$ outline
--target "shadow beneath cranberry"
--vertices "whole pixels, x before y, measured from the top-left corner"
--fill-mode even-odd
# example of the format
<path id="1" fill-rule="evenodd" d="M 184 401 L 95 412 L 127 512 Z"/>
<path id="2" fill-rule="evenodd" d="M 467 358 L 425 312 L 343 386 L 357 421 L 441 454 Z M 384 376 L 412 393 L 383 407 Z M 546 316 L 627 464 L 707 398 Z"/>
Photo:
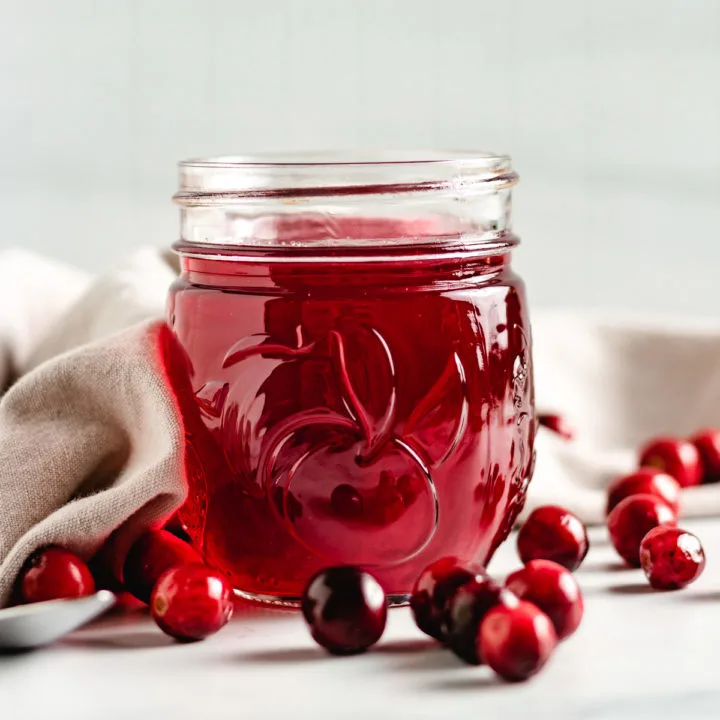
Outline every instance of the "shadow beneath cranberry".
<path id="1" fill-rule="evenodd" d="M 156 631 L 120 633 L 105 635 L 98 634 L 82 636 L 70 636 L 61 640 L 59 644 L 68 647 L 98 650 L 108 650 L 131 649 L 136 650 L 166 647 L 180 644 L 157 629 Z"/>
<path id="2" fill-rule="evenodd" d="M 412 652 L 402 654 L 397 652 L 390 668 L 385 667 L 384 672 L 388 669 L 392 671 L 417 673 L 418 672 L 435 672 L 445 670 L 457 670 L 463 667 L 467 667 L 452 651 L 437 644 L 426 644 Z"/>
<path id="3" fill-rule="evenodd" d="M 483 673 L 476 676 L 450 677 L 427 683 L 423 689 L 434 691 L 446 691 L 455 692 L 464 690 L 475 691 L 491 688 L 500 688 L 507 684 L 502 681 L 499 677 L 493 674 L 487 667 L 478 671 Z"/>
<path id="4" fill-rule="evenodd" d="M 24 657 L 32 654 L 35 650 L 40 648 L 0 648 L 0 659 L 10 659 L 16 657 Z"/>
<path id="5" fill-rule="evenodd" d="M 383 643 L 379 644 L 373 651 L 382 654 L 400 655 L 407 654 L 424 653 L 435 650 L 443 650 L 444 648 L 437 642 L 429 638 L 424 639 L 402 640 Z"/>
<path id="6" fill-rule="evenodd" d="M 648 583 L 636 583 L 634 584 L 620 585 L 616 585 L 608 587 L 608 592 L 619 595 L 643 595 L 656 592 Z"/>
<path id="7" fill-rule="evenodd" d="M 112 608 L 107 612 L 84 627 L 84 629 L 93 630 L 121 628 L 131 625 L 150 622 L 150 613 L 147 606 L 141 606 L 136 608 Z"/>
<path id="8" fill-rule="evenodd" d="M 250 663 L 265 663 L 269 664 L 286 663 L 299 663 L 314 662 L 324 660 L 337 660 L 343 657 L 357 657 L 357 655 L 353 656 L 334 656 L 318 647 L 316 648 L 291 648 L 267 650 L 245 653 L 236 657 L 237 660 Z"/>
<path id="9" fill-rule="evenodd" d="M 706 591 L 708 592 L 682 594 L 684 600 L 690 602 L 708 602 L 720 604 L 720 591 Z M 668 591 L 672 593 L 676 591 Z"/>

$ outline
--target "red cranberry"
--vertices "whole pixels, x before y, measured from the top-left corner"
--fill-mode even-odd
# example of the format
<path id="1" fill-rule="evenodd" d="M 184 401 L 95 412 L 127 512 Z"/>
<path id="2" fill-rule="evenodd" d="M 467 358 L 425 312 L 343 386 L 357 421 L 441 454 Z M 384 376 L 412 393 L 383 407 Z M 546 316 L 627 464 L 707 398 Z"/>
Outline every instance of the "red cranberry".
<path id="1" fill-rule="evenodd" d="M 414 502 L 423 490 L 424 482 L 417 474 L 408 473 L 403 475 L 398 479 L 397 488 L 402 498 L 404 504 L 407 508 Z"/>
<path id="2" fill-rule="evenodd" d="M 126 557 L 123 570 L 123 579 L 125 588 L 138 599 L 148 603 L 154 586 L 164 572 L 174 567 L 190 564 L 202 564 L 202 558 L 190 545 L 166 530 L 157 530 L 144 533 L 135 541 Z"/>
<path id="3" fill-rule="evenodd" d="M 359 492 L 351 485 L 345 483 L 335 487 L 331 494 L 330 502 L 333 509 L 337 516 L 344 518 L 356 518 L 362 515 L 363 511 L 363 499 Z"/>
<path id="4" fill-rule="evenodd" d="M 641 542 L 645 535 L 654 528 L 661 525 L 676 525 L 676 516 L 669 506 L 656 496 L 644 494 L 629 497 L 623 500 L 612 510 L 607 521 L 610 538 L 614 547 L 627 564 L 633 567 L 640 567 L 639 551 Z"/>
<path id="5" fill-rule="evenodd" d="M 509 606 L 517 605 L 519 601 L 513 592 L 499 585 L 490 578 L 478 576 L 459 587 L 450 598 L 447 604 L 445 627 L 448 645 L 458 657 L 468 663 L 477 665 L 481 663 L 478 645 L 478 635 L 480 626 L 487 613 L 494 607 L 500 604 Z"/>
<path id="6" fill-rule="evenodd" d="M 399 492 L 395 491 L 394 493 L 376 501 L 374 509 L 375 520 L 382 525 L 388 525 L 396 521 L 402 516 L 405 511 L 405 505 L 402 497 Z"/>
<path id="7" fill-rule="evenodd" d="M 703 572 L 705 565 L 705 554 L 699 539 L 693 534 L 677 528 L 662 526 L 650 530 L 642 540 L 639 553 L 641 565 L 652 587 L 657 589 L 666 590 L 682 588 L 695 581 Z"/>
<path id="8" fill-rule="evenodd" d="M 698 450 L 701 460 L 703 471 L 703 483 L 710 483 L 720 481 L 720 430 L 716 429 L 706 429 L 700 431 L 693 436 L 690 440 Z"/>
<path id="9" fill-rule="evenodd" d="M 567 422 L 563 415 L 556 414 L 538 414 L 538 421 L 539 425 L 543 426 L 553 431 L 562 437 L 567 440 L 572 440 L 574 436 L 574 430 Z"/>
<path id="10" fill-rule="evenodd" d="M 522 562 L 526 563 L 536 559 L 544 559 L 551 560 L 573 571 L 582 563 L 589 549 L 589 542 L 585 526 L 577 517 L 562 507 L 549 505 L 538 508 L 532 512 L 518 533 L 517 542 L 518 552 Z"/>
<path id="11" fill-rule="evenodd" d="M 220 573 L 203 565 L 188 564 L 172 568 L 163 573 L 152 591 L 150 606 L 153 618 L 162 631 L 182 642 L 189 642 L 203 639 L 215 633 L 227 624 L 233 614 L 233 591 L 226 577 Z"/>
<path id="12" fill-rule="evenodd" d="M 379 640 L 385 628 L 387 616 L 387 604 L 384 591 L 372 575 L 353 567 L 336 567 L 319 571 L 309 582 L 302 596 L 302 611 L 315 641 L 333 654 L 346 655 L 361 653 Z"/>
<path id="13" fill-rule="evenodd" d="M 445 632 L 444 625 L 448 601 L 457 588 L 476 577 L 478 570 L 473 570 L 459 565 L 457 558 L 447 557 L 439 560 L 426 567 L 416 581 L 410 600 L 410 605 L 416 623 L 419 629 L 428 635 L 440 641 L 444 639 Z"/>
<path id="14" fill-rule="evenodd" d="M 395 496 L 397 490 L 395 477 L 390 472 L 383 470 L 380 475 L 376 492 L 379 499 L 386 499 Z"/>
<path id="15" fill-rule="evenodd" d="M 691 442 L 676 438 L 658 438 L 645 445 L 640 454 L 640 465 L 644 467 L 654 467 L 673 476 L 682 487 L 689 487 L 701 483 L 703 473 L 700 455 L 697 448 Z"/>
<path id="16" fill-rule="evenodd" d="M 548 617 L 532 603 L 520 600 L 517 605 L 512 607 L 500 605 L 489 611 L 480 627 L 479 641 L 481 657 L 496 673 L 506 680 L 513 681 L 525 680 L 539 671 L 545 664 L 557 645 L 558 639 L 552 623 Z"/>
<path id="17" fill-rule="evenodd" d="M 618 478 L 609 487 L 606 511 L 608 515 L 619 502 L 630 496 L 640 494 L 648 494 L 656 496 L 662 500 L 677 514 L 680 506 L 681 487 L 674 477 L 658 469 L 645 467 L 632 474 Z"/>
<path id="18" fill-rule="evenodd" d="M 86 596 L 95 592 L 95 585 L 93 577 L 85 562 L 73 552 L 56 546 L 50 546 L 35 552 L 26 563 L 20 574 L 20 595 L 22 600 L 27 603 Z"/>
<path id="19" fill-rule="evenodd" d="M 535 560 L 530 562 L 523 568 L 510 575 L 506 581 L 506 587 L 513 591 L 518 597 L 534 604 L 549 617 L 560 640 L 567 638 L 575 632 L 582 620 L 584 608 L 583 599 L 579 586 L 571 572 L 556 563 L 546 560 Z"/>

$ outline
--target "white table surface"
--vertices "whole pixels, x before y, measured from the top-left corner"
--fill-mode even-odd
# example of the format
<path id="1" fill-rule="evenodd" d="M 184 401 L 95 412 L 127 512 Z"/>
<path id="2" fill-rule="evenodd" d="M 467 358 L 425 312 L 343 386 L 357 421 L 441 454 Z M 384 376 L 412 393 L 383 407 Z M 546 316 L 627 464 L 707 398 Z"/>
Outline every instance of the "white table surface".
<path id="1" fill-rule="evenodd" d="M 688 590 L 669 593 L 650 592 L 640 570 L 622 570 L 600 527 L 592 533 L 593 547 L 577 576 L 585 593 L 586 615 L 579 632 L 560 647 L 544 671 L 525 685 L 507 685 L 495 680 L 488 668 L 466 667 L 415 629 L 407 609 L 392 610 L 385 636 L 371 653 L 349 658 L 332 658 L 312 643 L 299 614 L 241 607 L 225 631 L 202 643 L 180 646 L 162 634 L 143 611 L 108 616 L 43 650 L 16 656 L 0 656 L 0 717 L 27 720 L 34 718 L 73 719 L 159 718 L 223 720 L 227 718 L 474 718 L 506 720 L 537 718 L 597 720 L 608 718 L 673 718 L 720 718 L 720 565 L 714 558 L 720 543 L 720 521 L 685 523 L 702 538 L 710 561 L 702 578 Z M 517 566 L 513 537 L 499 552 L 489 569 L 502 576 Z"/>

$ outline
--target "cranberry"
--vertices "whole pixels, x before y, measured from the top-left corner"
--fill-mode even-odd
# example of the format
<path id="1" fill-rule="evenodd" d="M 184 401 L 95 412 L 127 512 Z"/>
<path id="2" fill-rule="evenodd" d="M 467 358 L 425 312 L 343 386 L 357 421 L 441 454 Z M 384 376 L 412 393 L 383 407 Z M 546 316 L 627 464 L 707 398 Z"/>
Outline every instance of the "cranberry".
<path id="1" fill-rule="evenodd" d="M 444 625 L 448 601 L 457 588 L 473 579 L 478 575 L 478 571 L 459 565 L 457 558 L 447 557 L 434 562 L 423 570 L 416 582 L 410 600 L 410 605 L 416 623 L 419 629 L 428 635 L 438 640 L 443 640 L 445 635 Z"/>
<path id="2" fill-rule="evenodd" d="M 399 519 L 405 511 L 405 506 L 402 496 L 397 491 L 392 494 L 377 501 L 374 508 L 375 520 L 381 525 L 388 525 L 393 523 Z"/>
<path id="3" fill-rule="evenodd" d="M 545 664 L 557 645 L 558 639 L 552 623 L 547 615 L 530 602 L 520 601 L 514 606 L 499 605 L 489 611 L 480 627 L 479 640 L 481 657 L 499 675 L 506 680 L 513 681 L 525 680 L 539 671 Z"/>
<path id="4" fill-rule="evenodd" d="M 337 516 L 344 518 L 356 518 L 362 515 L 363 511 L 363 499 L 359 492 L 351 485 L 345 483 L 335 487 L 331 494 L 331 505 Z"/>
<path id="5" fill-rule="evenodd" d="M 95 585 L 93 577 L 85 562 L 73 552 L 57 546 L 50 546 L 35 552 L 26 563 L 20 574 L 20 584 L 19 588 L 21 599 L 27 603 L 86 596 L 95 592 Z"/>
<path id="6" fill-rule="evenodd" d="M 395 478 L 390 472 L 383 470 L 380 473 L 377 489 L 377 497 L 380 499 L 386 499 L 394 497 L 397 491 Z"/>
<path id="7" fill-rule="evenodd" d="M 490 578 L 478 576 L 457 588 L 448 601 L 445 622 L 445 627 L 448 645 L 458 657 L 470 664 L 481 664 L 478 645 L 478 635 L 480 626 L 487 613 L 494 607 L 500 604 L 511 606 L 519 602 L 513 592 L 499 585 Z"/>
<path id="8" fill-rule="evenodd" d="M 579 586 L 572 573 L 562 566 L 547 560 L 533 560 L 523 568 L 511 574 L 506 581 L 506 587 L 513 591 L 518 597 L 534 604 L 549 617 L 560 640 L 567 638 L 575 632 L 582 620 L 584 608 L 583 599 Z"/>
<path id="9" fill-rule="evenodd" d="M 147 532 L 140 536 L 131 547 L 126 557 L 123 569 L 123 579 L 125 588 L 138 599 L 148 603 L 154 586 L 162 574 L 173 567 L 189 564 L 202 564 L 202 558 L 190 545 L 166 530 L 156 530 Z"/>
<path id="10" fill-rule="evenodd" d="M 702 465 L 698 449 L 690 442 L 682 439 L 665 437 L 656 439 L 645 445 L 640 454 L 640 465 L 644 467 L 655 467 L 673 476 L 682 487 L 689 487 L 699 484 L 702 479 Z"/>
<path id="11" fill-rule="evenodd" d="M 517 542 L 518 553 L 524 564 L 536 559 L 544 559 L 551 560 L 573 571 L 582 563 L 589 549 L 589 542 L 585 526 L 577 517 L 562 507 L 549 505 L 534 509 L 518 533 Z"/>
<path id="12" fill-rule="evenodd" d="M 648 494 L 656 496 L 665 502 L 676 514 L 679 512 L 681 488 L 674 477 L 658 469 L 645 467 L 632 474 L 618 478 L 610 486 L 608 490 L 608 498 L 606 512 L 609 515 L 616 505 L 627 497 L 639 494 Z"/>
<path id="13" fill-rule="evenodd" d="M 379 640 L 385 628 L 387 616 L 387 604 L 384 591 L 373 576 L 356 568 L 347 566 L 326 569 L 319 572 L 309 581 L 302 598 L 302 611 L 315 641 L 333 654 L 348 655 L 363 652 Z"/>
<path id="14" fill-rule="evenodd" d="M 162 631 L 182 642 L 189 642 L 203 639 L 215 633 L 228 623 L 233 613 L 233 591 L 226 577 L 220 573 L 203 565 L 188 564 L 171 568 L 162 574 L 152 592 L 150 606 L 153 618 Z"/>
<path id="15" fill-rule="evenodd" d="M 702 482 L 707 483 L 716 482 L 720 481 L 720 430 L 716 429 L 706 429 L 700 431 L 693 436 L 690 440 L 697 449 L 699 453 L 703 470 L 703 478 Z"/>
<path id="16" fill-rule="evenodd" d="M 657 589 L 666 590 L 682 588 L 695 581 L 703 572 L 705 565 L 705 554 L 699 539 L 693 534 L 675 527 L 660 526 L 650 530 L 642 540 L 639 553 L 641 565 L 652 587 Z"/>
<path id="17" fill-rule="evenodd" d="M 639 551 L 641 542 L 645 535 L 654 528 L 661 525 L 676 525 L 676 516 L 672 509 L 658 497 L 646 493 L 629 497 L 623 500 L 612 510 L 607 521 L 610 538 L 614 547 L 627 564 L 633 567 L 640 567 Z"/>
<path id="18" fill-rule="evenodd" d="M 574 430 L 567 422 L 563 415 L 556 414 L 538 414 L 538 421 L 539 425 L 543 426 L 553 431 L 562 437 L 567 440 L 572 440 L 574 436 Z"/>
<path id="19" fill-rule="evenodd" d="M 425 481 L 416 474 L 406 473 L 399 478 L 397 484 L 397 490 L 400 492 L 403 502 L 406 507 L 410 506 L 418 497 L 423 492 Z"/>

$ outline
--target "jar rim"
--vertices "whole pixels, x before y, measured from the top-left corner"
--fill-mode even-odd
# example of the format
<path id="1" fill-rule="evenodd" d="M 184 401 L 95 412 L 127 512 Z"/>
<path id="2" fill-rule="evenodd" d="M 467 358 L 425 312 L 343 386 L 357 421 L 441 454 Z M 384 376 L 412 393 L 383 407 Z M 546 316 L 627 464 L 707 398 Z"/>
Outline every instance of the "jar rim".
<path id="1" fill-rule="evenodd" d="M 445 151 L 380 150 L 376 151 L 320 151 L 192 158 L 179 163 L 179 190 L 173 198 L 179 204 L 199 204 L 238 197 L 279 197 L 398 192 L 407 192 L 448 188 L 461 192 L 511 187 L 516 184 L 518 178 L 512 167 L 510 156 L 486 151 L 449 150 Z"/>
<path id="2" fill-rule="evenodd" d="M 506 164 L 509 170 L 511 159 L 508 155 L 485 151 L 469 150 L 385 150 L 359 151 L 349 150 L 297 151 L 285 153 L 276 152 L 231 156 L 214 156 L 190 158 L 178 163 L 182 167 L 288 167 L 309 166 L 343 166 L 440 164 L 457 163 L 495 168 L 498 163 Z"/>

